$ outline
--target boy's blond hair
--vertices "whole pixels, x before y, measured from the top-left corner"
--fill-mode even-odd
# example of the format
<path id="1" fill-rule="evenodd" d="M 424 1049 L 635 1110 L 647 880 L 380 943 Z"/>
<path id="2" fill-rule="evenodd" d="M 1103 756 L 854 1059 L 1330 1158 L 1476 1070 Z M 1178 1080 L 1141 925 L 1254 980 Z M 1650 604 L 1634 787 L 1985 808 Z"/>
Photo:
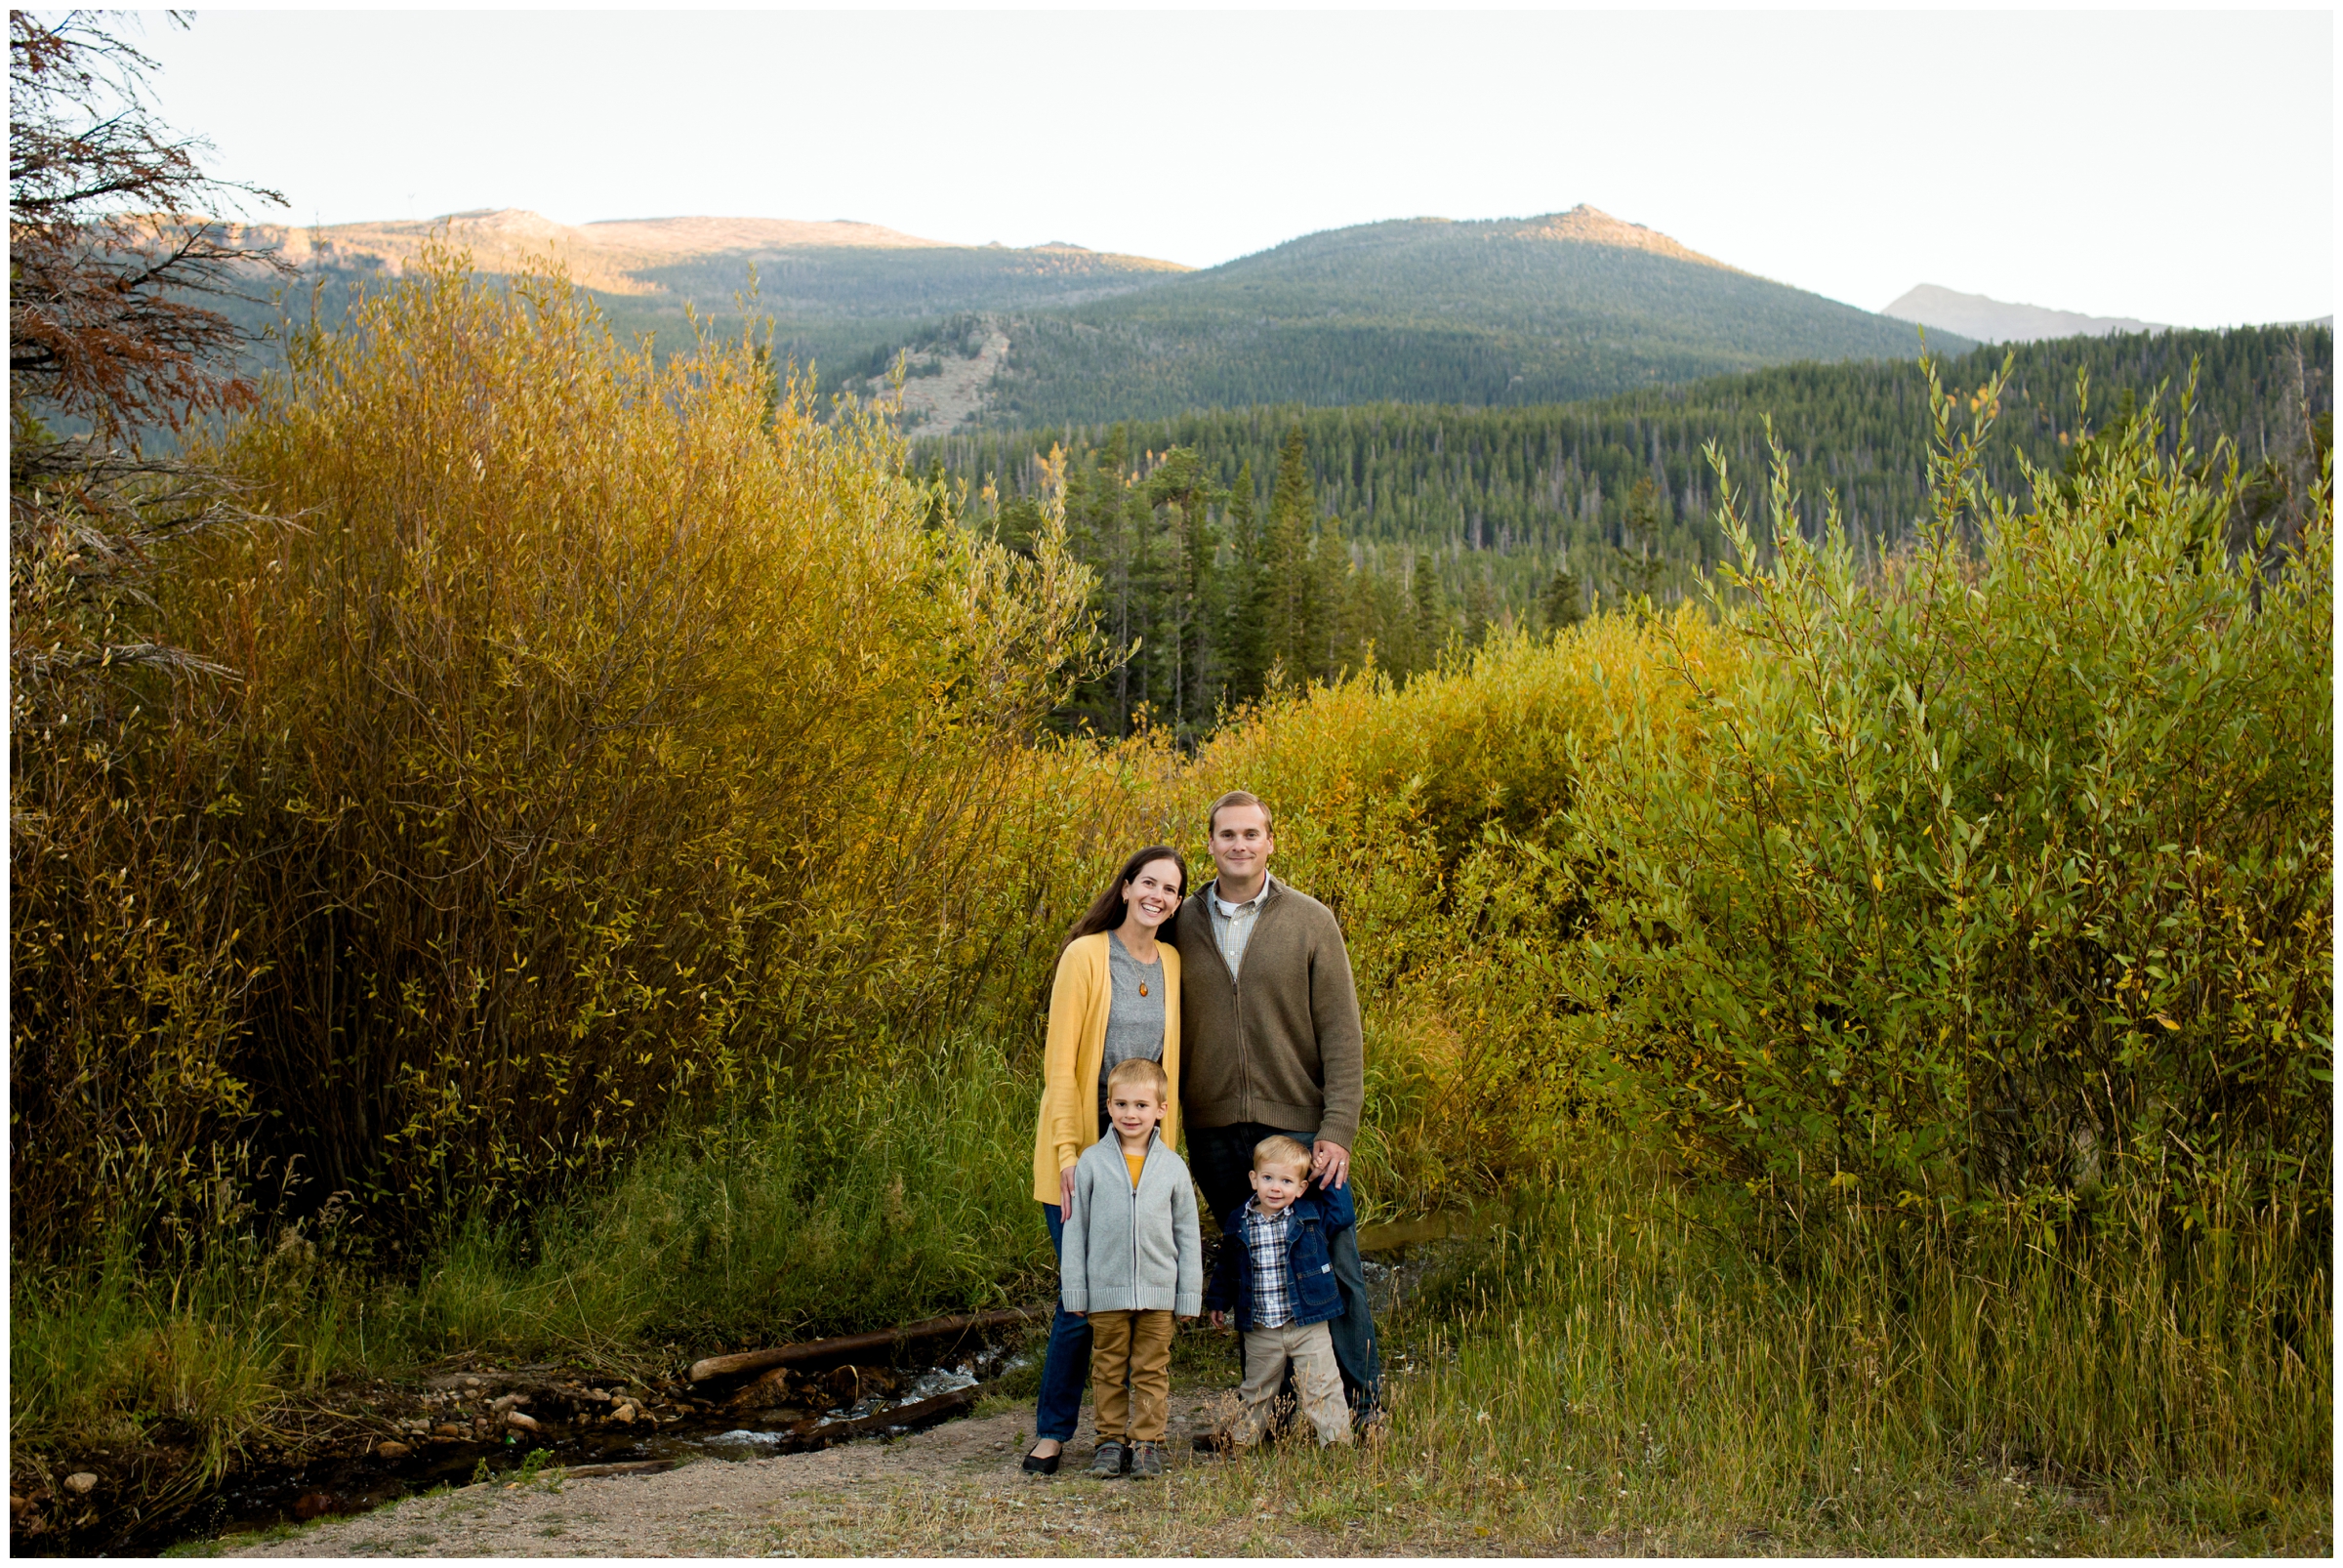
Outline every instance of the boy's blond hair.
<path id="1" fill-rule="evenodd" d="M 1143 1057 L 1130 1057 L 1118 1062 L 1107 1075 L 1107 1088 L 1110 1096 L 1117 1086 L 1128 1082 L 1143 1080 L 1153 1092 L 1159 1103 L 1168 1101 L 1169 1078 L 1159 1061 Z"/>
<path id="2" fill-rule="evenodd" d="M 1312 1151 L 1300 1142 L 1282 1134 L 1272 1135 L 1258 1142 L 1253 1152 L 1253 1169 L 1257 1173 L 1275 1171 L 1291 1174 L 1297 1172 L 1306 1176 L 1313 1161 Z"/>

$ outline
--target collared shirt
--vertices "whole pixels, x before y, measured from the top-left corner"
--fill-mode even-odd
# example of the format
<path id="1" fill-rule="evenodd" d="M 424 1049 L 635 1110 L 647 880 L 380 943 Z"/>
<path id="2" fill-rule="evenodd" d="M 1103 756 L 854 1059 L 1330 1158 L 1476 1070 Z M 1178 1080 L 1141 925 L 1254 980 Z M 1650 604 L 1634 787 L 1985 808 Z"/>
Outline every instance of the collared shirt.
<path id="1" fill-rule="evenodd" d="M 1242 1218 L 1252 1284 L 1253 1325 L 1257 1328 L 1279 1327 L 1292 1321 L 1295 1311 L 1289 1259 L 1294 1237 L 1295 1214 L 1293 1204 L 1273 1215 L 1263 1214 L 1255 1206 L 1255 1200 L 1248 1200 Z"/>
<path id="2" fill-rule="evenodd" d="M 1216 880 L 1209 903 L 1216 944 L 1233 977 L 1239 974 L 1244 954 L 1260 908 L 1270 892 L 1271 880 L 1265 875 L 1261 888 L 1252 899 L 1240 904 L 1229 904 L 1220 898 Z"/>

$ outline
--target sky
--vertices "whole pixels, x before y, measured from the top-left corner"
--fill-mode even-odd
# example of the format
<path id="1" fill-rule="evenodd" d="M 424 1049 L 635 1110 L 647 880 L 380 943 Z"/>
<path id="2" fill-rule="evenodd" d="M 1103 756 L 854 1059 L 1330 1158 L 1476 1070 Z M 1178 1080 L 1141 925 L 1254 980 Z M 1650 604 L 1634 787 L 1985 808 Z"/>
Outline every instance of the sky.
<path id="1" fill-rule="evenodd" d="M 1587 203 L 1748 270 L 1874 310 L 1918 282 L 2059 309 L 2204 327 L 2323 316 L 2333 310 L 2334 37 L 2331 12 L 1042 12 L 204 11 L 183 31 L 153 14 L 135 35 L 159 63 L 155 96 L 172 126 L 214 143 L 213 172 L 280 188 L 300 224 L 425 217 L 476 208 L 522 207 L 561 221 L 696 215 L 859 220 L 944 241 L 1026 245 L 1051 240 L 1210 266 L 1316 230 L 1398 217 L 1524 217 Z"/>

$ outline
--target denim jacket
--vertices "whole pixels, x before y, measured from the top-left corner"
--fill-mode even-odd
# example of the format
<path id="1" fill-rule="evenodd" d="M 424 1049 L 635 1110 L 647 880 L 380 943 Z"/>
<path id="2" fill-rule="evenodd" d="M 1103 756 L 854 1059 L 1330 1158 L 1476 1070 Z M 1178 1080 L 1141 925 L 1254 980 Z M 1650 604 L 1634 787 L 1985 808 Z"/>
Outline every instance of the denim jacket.
<path id="1" fill-rule="evenodd" d="M 1317 1324 L 1343 1315 L 1344 1310 L 1331 1263 L 1330 1241 L 1333 1232 L 1355 1223 L 1355 1212 L 1348 1186 L 1324 1191 L 1312 1183 L 1292 1207 L 1296 1220 L 1288 1256 L 1295 1305 L 1294 1324 Z M 1204 1300 L 1208 1310 L 1232 1310 L 1239 1331 L 1253 1330 L 1252 1271 L 1243 1223 L 1240 1219 L 1222 1236 L 1213 1281 Z"/>

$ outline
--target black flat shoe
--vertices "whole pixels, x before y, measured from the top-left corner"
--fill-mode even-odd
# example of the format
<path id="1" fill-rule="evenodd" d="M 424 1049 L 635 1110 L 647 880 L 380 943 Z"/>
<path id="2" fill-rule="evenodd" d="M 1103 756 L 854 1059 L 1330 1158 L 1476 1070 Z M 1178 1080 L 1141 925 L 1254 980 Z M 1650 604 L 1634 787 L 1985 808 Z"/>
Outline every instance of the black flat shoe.
<path id="1" fill-rule="evenodd" d="M 1042 1457 L 1030 1452 L 1024 1458 L 1021 1468 L 1026 1472 L 1044 1475 L 1052 1475 L 1057 1472 L 1063 1452 L 1061 1448 L 1059 1454 Z"/>

